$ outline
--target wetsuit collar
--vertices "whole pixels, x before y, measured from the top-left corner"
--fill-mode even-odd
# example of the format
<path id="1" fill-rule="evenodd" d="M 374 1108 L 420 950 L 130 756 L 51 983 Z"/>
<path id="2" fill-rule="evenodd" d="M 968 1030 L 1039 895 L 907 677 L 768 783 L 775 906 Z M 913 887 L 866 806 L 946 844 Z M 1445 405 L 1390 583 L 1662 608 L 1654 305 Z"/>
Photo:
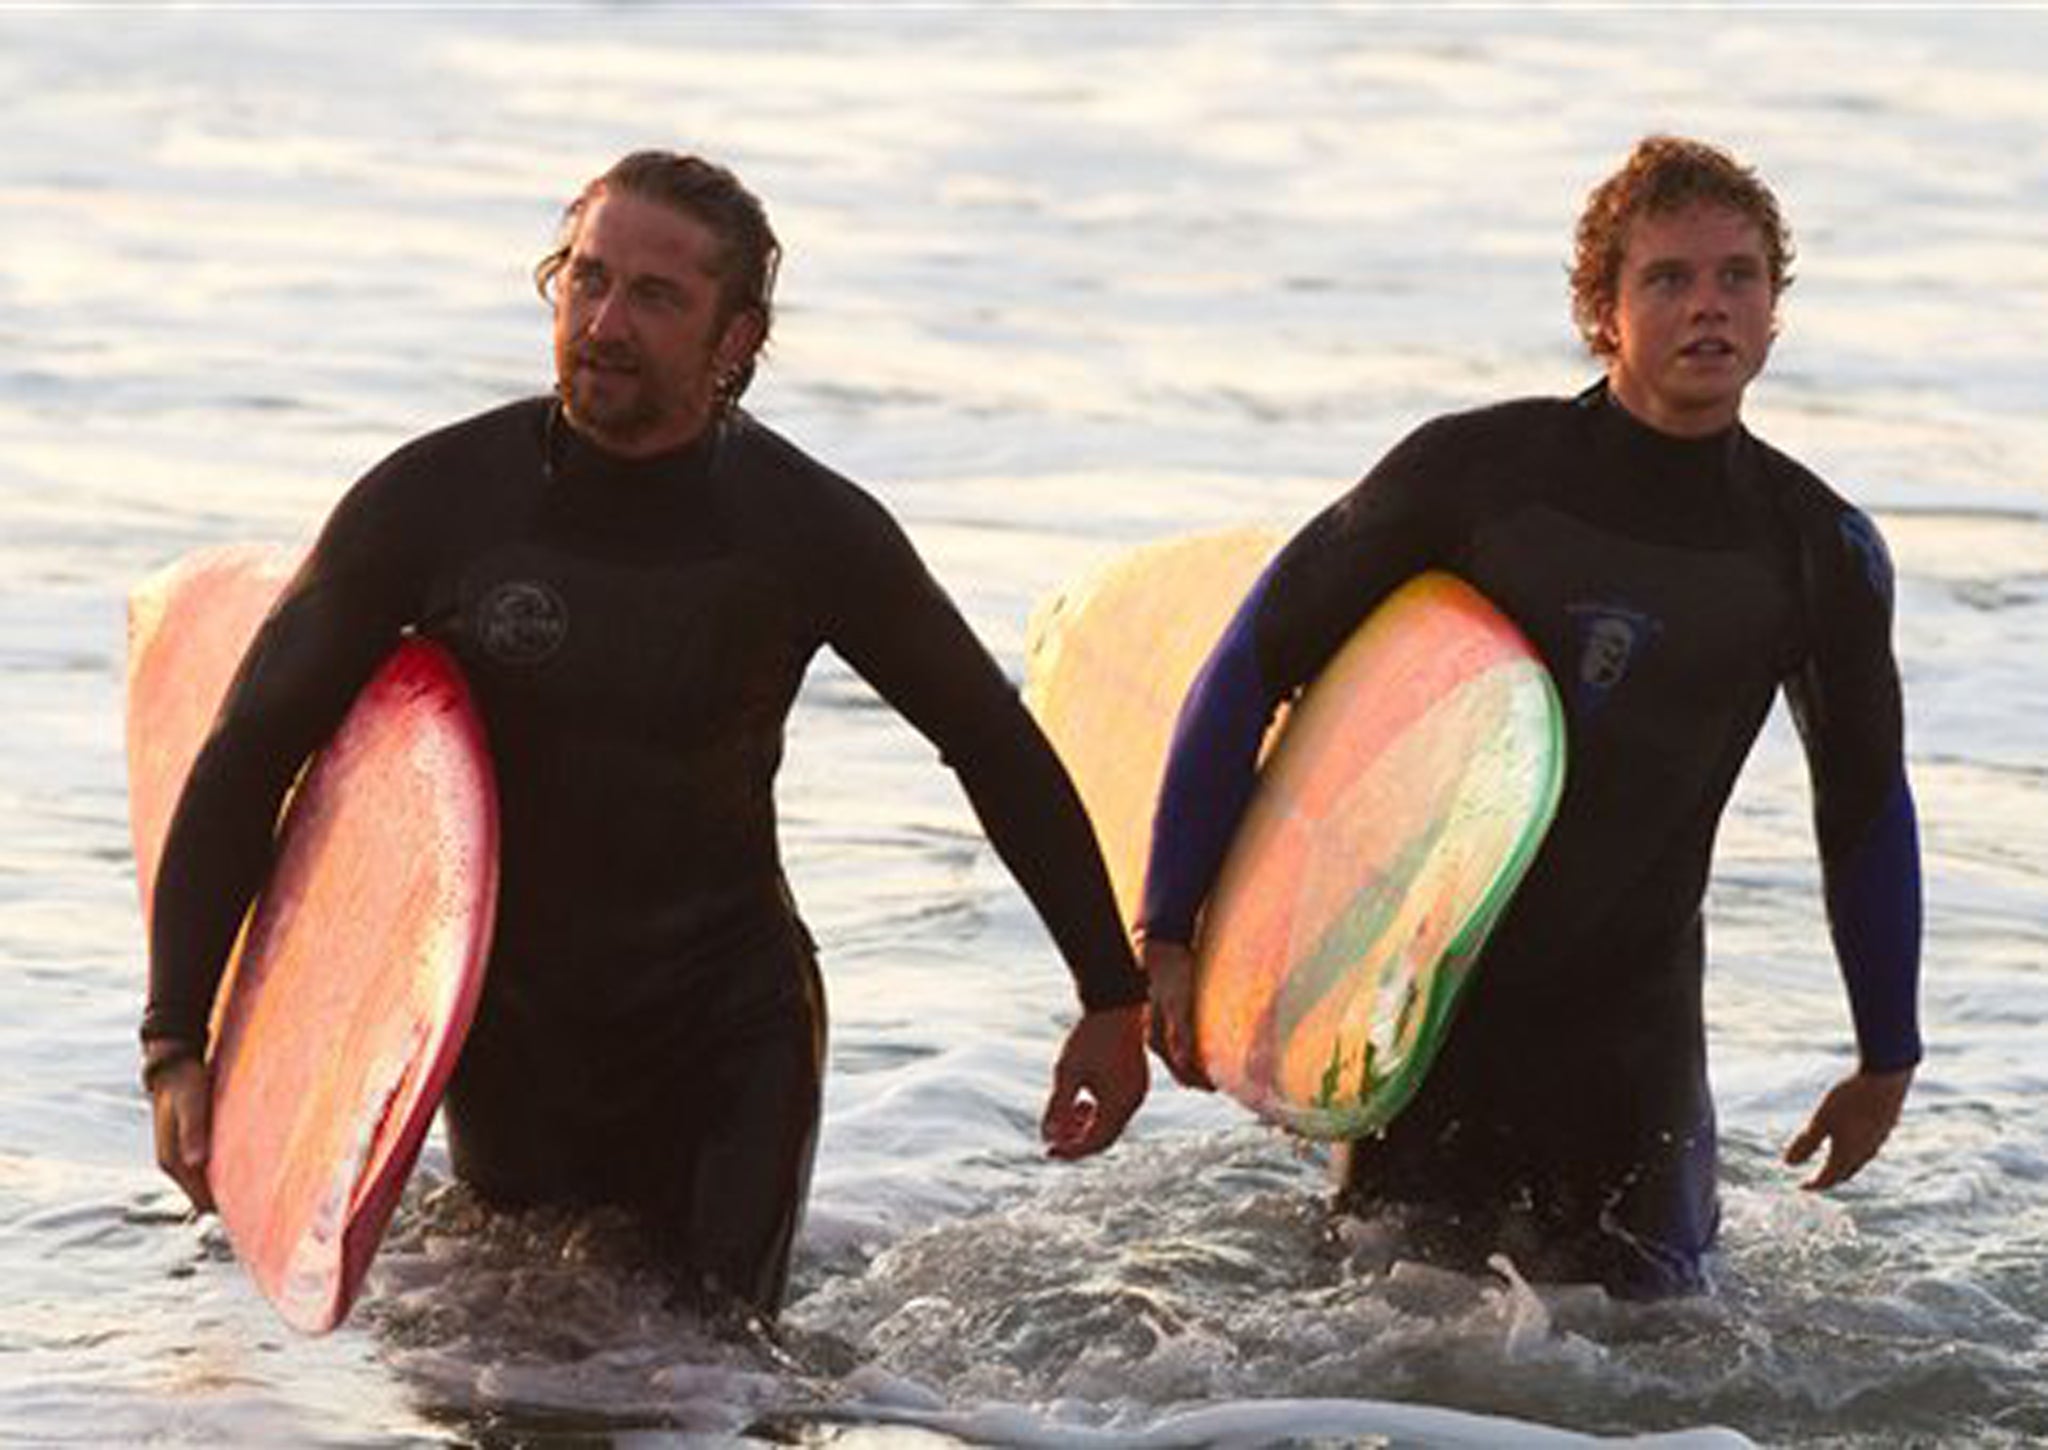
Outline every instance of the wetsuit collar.
<path id="1" fill-rule="evenodd" d="M 674 449 L 642 458 L 628 458 L 609 452 L 579 433 L 567 418 L 558 399 L 549 404 L 543 444 L 545 473 L 550 483 L 563 482 L 592 483 L 624 487 L 677 483 L 697 480 L 709 473 L 727 425 L 723 419 L 714 419 L 696 438 Z"/>
<path id="2" fill-rule="evenodd" d="M 1640 419 L 1615 398 L 1606 379 L 1602 378 L 1579 393 L 1574 400 L 1581 407 L 1600 410 L 1622 424 L 1622 431 L 1649 440 L 1658 440 L 1674 450 L 1707 453 L 1727 449 L 1734 438 L 1744 431 L 1739 419 L 1713 433 L 1695 436 L 1682 436 L 1665 432 Z"/>
<path id="3" fill-rule="evenodd" d="M 1725 477 L 1734 470 L 1748 435 L 1740 420 L 1710 435 L 1683 437 L 1664 432 L 1639 419 L 1618 401 L 1603 378 L 1578 394 L 1574 401 L 1591 415 L 1601 451 L 1617 461 L 1656 466 L 1661 472 L 1702 479 Z"/>

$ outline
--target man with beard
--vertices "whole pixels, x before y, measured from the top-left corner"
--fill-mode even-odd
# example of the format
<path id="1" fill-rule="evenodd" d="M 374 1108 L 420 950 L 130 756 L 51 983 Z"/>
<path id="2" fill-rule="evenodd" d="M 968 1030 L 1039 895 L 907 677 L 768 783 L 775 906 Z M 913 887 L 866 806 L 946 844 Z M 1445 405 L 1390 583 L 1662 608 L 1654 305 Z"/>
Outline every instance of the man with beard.
<path id="1" fill-rule="evenodd" d="M 1042 1128 L 1051 1153 L 1076 1158 L 1112 1143 L 1145 1093 L 1141 982 L 1090 831 L 1066 775 L 995 664 L 879 503 L 737 407 L 769 330 L 778 245 L 759 202 L 727 171 L 695 157 L 647 151 L 622 158 L 567 208 L 560 243 L 535 274 L 553 309 L 556 393 L 499 408 L 412 441 L 369 472 L 341 501 L 257 639 L 185 788 L 168 835 L 154 904 L 150 996 L 141 1032 L 160 1162 L 201 1208 L 207 1207 L 207 1017 L 240 920 L 265 876 L 281 797 L 383 658 L 409 632 L 440 641 L 460 661 L 484 717 L 499 781 L 503 833 L 499 917 L 483 1001 L 445 1103 L 454 1172 L 495 1204 L 612 1203 L 631 1209 L 684 1290 L 774 1317 L 814 1154 L 825 1024 L 821 981 L 780 865 L 772 793 L 787 718 L 810 658 L 829 644 L 940 750 L 1070 966 L 1085 1010 L 1064 1044 Z"/>

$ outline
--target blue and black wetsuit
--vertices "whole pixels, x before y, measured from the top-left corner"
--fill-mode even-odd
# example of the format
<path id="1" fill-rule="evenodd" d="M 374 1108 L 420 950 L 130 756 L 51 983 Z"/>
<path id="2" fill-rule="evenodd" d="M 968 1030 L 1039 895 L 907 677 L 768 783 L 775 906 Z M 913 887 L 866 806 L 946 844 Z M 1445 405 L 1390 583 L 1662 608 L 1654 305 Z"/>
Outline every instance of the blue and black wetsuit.
<path id="1" fill-rule="evenodd" d="M 829 644 L 944 753 L 1002 857 L 1050 928 L 1090 1007 L 1137 1003 L 1144 994 L 1081 808 L 1064 772 L 1000 671 L 878 503 L 742 413 L 670 456 L 622 462 L 583 443 L 548 399 L 533 399 L 459 423 L 401 449 L 348 492 L 257 639 L 191 776 L 169 833 L 156 892 L 146 1037 L 201 1042 L 224 959 L 269 862 L 279 802 L 304 759 L 329 736 L 362 684 L 405 632 L 436 638 L 457 656 L 480 705 L 498 774 L 502 836 L 499 919 L 484 998 L 449 1093 L 447 1121 L 456 1173 L 497 1202 L 604 1201 L 637 1209 L 679 1275 L 711 1281 L 770 1313 L 779 1304 L 812 1154 L 826 1017 L 811 945 L 784 885 L 772 793 L 787 718 L 811 656 Z"/>
<path id="2" fill-rule="evenodd" d="M 1543 849 L 1493 938 L 1437 1064 L 1412 1103 L 1383 1136 L 1350 1145 L 1343 1200 L 1422 1206 L 1424 1248 L 1460 1263 L 1505 1246 L 1538 1278 L 1597 1280 L 1624 1294 L 1693 1288 L 1716 1228 L 1715 1132 L 1702 1026 L 1703 904 L 1717 822 L 1778 689 L 1787 693 L 1808 754 L 1830 919 L 1865 1069 L 1892 1070 L 1917 1062 L 1918 863 L 1913 805 L 1903 764 L 1901 698 L 1890 643 L 1892 571 L 1875 527 L 1805 469 L 1738 426 L 1708 439 L 1678 440 L 1642 426 L 1597 387 L 1575 400 L 1528 400 L 1438 420 L 1420 428 L 1286 546 L 1256 585 L 1185 702 L 1160 803 L 1143 915 L 1150 937 L 1187 942 L 1250 790 L 1258 740 L 1276 705 L 1305 685 L 1378 601 L 1419 570 L 1445 568 L 1471 582 L 1519 624 L 1551 670 L 1565 705 L 1569 751 L 1564 798 Z"/>

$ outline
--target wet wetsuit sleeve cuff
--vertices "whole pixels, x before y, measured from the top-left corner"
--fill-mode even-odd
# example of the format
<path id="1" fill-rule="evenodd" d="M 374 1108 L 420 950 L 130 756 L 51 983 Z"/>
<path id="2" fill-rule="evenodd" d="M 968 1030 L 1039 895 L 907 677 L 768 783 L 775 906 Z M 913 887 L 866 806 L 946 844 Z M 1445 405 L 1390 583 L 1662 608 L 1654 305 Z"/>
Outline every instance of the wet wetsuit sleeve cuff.
<path id="1" fill-rule="evenodd" d="M 175 1041 L 195 1045 L 202 1049 L 209 1035 L 207 1025 L 211 1016 L 211 1001 L 200 1003 L 178 1000 L 166 995 L 152 994 L 141 1019 L 138 1036 L 145 1045 L 159 1041 Z"/>
<path id="2" fill-rule="evenodd" d="M 181 1062 L 204 1059 L 203 1044 L 179 1037 L 144 1037 L 142 1044 L 141 1082 L 146 1090 L 154 1087 L 155 1081 L 162 1073 Z"/>
<path id="3" fill-rule="evenodd" d="M 1148 986 L 1144 975 L 1128 959 L 1119 965 L 1092 968 L 1082 977 L 1079 984 L 1079 996 L 1084 1009 L 1089 1012 L 1126 1008 L 1144 1003 L 1148 995 Z"/>

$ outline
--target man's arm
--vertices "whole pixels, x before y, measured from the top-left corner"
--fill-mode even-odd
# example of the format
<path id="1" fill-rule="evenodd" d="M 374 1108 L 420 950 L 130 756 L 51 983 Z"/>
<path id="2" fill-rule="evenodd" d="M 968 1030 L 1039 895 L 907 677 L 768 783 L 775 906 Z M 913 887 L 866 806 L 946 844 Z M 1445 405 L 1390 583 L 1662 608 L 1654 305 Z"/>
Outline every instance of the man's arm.
<path id="1" fill-rule="evenodd" d="M 383 570 L 359 562 L 377 558 L 375 538 L 363 526 L 363 509 L 344 503 L 254 639 L 186 780 L 166 835 L 152 906 L 149 996 L 141 1026 L 144 1080 L 152 1098 L 159 1162 L 202 1210 L 211 1206 L 204 1182 L 210 1126 L 210 1084 L 203 1057 L 214 998 L 240 926 L 270 867 L 280 806 L 305 759 L 332 733 L 354 696 L 398 639 L 400 615 Z"/>
<path id="2" fill-rule="evenodd" d="M 1151 1045 L 1181 1085 L 1207 1090 L 1213 1087 L 1201 1062 L 1194 1024 L 1194 956 L 1197 922 L 1252 795 L 1261 745 L 1282 695 L 1268 680 L 1256 644 L 1257 623 L 1274 569 L 1270 564 L 1254 583 L 1190 687 L 1176 721 L 1155 812 L 1137 937 L 1152 1004 Z"/>
<path id="3" fill-rule="evenodd" d="M 1050 1152 L 1059 1157 L 1083 1157 L 1114 1142 L 1148 1090 L 1142 1040 L 1145 985 L 1136 968 L 1092 827 L 1069 775 L 1010 684 L 892 520 L 870 499 L 858 494 L 844 517 L 846 536 L 836 562 L 840 585 L 829 604 L 828 640 L 871 685 L 937 748 L 958 777 L 989 841 L 1042 920 L 1071 972 L 1085 1012 L 1064 1045 L 1041 1126 Z"/>
<path id="4" fill-rule="evenodd" d="M 1826 1188 L 1850 1178 L 1880 1150 L 1896 1123 L 1922 1050 L 1916 1011 L 1922 924 L 1917 817 L 1904 759 L 1902 698 L 1891 643 L 1893 572 L 1880 536 L 1866 516 L 1845 507 L 1809 531 L 1806 543 L 1809 656 L 1787 689 L 1808 759 L 1831 937 L 1851 1007 L 1860 1069 L 1831 1089 L 1786 1153 L 1787 1162 L 1804 1163 L 1825 1143 L 1827 1157 L 1805 1187 Z"/>
<path id="5" fill-rule="evenodd" d="M 1427 425 L 1386 456 L 1365 479 L 1296 534 L 1255 581 L 1190 687 L 1176 721 L 1155 815 L 1138 935 L 1153 1006 L 1152 1045 L 1183 1085 L 1210 1088 L 1195 1039 L 1193 1009 L 1194 951 L 1201 914 L 1253 793 L 1261 747 L 1279 704 L 1314 677 L 1382 597 L 1447 552 L 1453 531 L 1448 525 L 1452 478 L 1437 425 Z"/>

